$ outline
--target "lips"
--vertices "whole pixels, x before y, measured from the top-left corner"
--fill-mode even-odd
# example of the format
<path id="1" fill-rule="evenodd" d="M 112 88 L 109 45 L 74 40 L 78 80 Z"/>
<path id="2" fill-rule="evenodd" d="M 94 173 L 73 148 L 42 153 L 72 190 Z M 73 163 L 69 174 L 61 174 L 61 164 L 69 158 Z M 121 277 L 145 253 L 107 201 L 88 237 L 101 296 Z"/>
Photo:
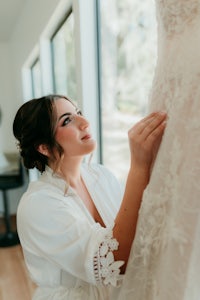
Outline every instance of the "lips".
<path id="1" fill-rule="evenodd" d="M 87 140 L 91 138 L 91 135 L 90 134 L 86 134 L 83 138 L 80 139 L 83 140 Z"/>

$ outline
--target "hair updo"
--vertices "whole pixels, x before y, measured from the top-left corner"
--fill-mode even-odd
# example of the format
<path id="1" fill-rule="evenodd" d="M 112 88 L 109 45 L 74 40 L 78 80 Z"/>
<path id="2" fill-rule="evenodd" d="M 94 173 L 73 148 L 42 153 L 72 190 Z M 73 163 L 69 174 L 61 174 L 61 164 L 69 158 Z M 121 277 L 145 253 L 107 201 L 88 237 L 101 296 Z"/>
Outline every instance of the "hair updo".
<path id="1" fill-rule="evenodd" d="M 71 102 L 67 97 L 60 95 L 49 95 L 37 99 L 33 99 L 29 101 L 24 103 L 18 110 L 15 117 L 13 124 L 13 132 L 15 137 L 18 141 L 18 145 L 20 153 L 23 159 L 24 166 L 28 169 L 31 169 L 35 167 L 41 172 L 43 172 L 48 162 L 48 157 L 42 154 L 37 150 L 39 145 L 44 144 L 48 147 L 49 152 L 53 155 L 53 150 L 57 149 L 60 157 L 63 151 L 60 145 L 56 142 L 55 137 L 55 130 L 56 118 L 54 102 L 56 100 L 63 98 Z"/>

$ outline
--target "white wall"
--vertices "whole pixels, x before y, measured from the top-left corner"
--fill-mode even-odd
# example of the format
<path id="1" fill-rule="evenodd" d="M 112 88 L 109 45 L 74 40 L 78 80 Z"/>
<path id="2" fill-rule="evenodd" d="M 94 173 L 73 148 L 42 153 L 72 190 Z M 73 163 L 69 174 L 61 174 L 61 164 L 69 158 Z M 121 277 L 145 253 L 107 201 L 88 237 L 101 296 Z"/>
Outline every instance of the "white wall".
<path id="1" fill-rule="evenodd" d="M 6 43 L 1 43 L 0 46 L 0 100 L 0 104 L 2 112 L 2 120 L 0 128 L 0 151 L 11 151 L 15 148 L 13 147 L 12 134 L 12 121 L 13 115 L 15 111 L 15 107 L 13 107 L 14 97 L 15 93 L 13 80 L 12 77 L 12 58 L 10 54 L 10 49 L 8 44 Z"/>
<path id="2" fill-rule="evenodd" d="M 55 10 L 59 3 L 63 2 L 65 1 L 53 0 L 31 0 L 33 1 L 28 1 L 22 12 L 22 13 L 10 41 L 10 49 L 12 57 L 14 57 L 13 66 L 13 72 L 15 79 L 15 87 L 16 94 L 15 103 L 19 106 L 23 102 L 22 81 L 22 67 L 26 61 L 30 54 L 34 48 L 39 42 L 41 33 L 43 32 L 47 25 Z"/>
<path id="3" fill-rule="evenodd" d="M 14 117 L 18 107 L 23 103 L 22 76 L 22 67 L 35 46 L 39 41 L 41 32 L 43 32 L 54 12 L 58 4 L 67 3 L 67 0 L 30 0 L 32 1 L 27 1 L 22 11 L 11 37 L 7 43 L 0 44 L 0 100 L 0 104 L 3 114 L 2 123 L 0 127 L 0 151 L 9 152 L 17 151 L 12 131 L 12 125 Z M 19 199 L 26 187 L 25 186 L 16 190 L 12 190 L 9 192 L 11 208 L 11 213 L 15 213 Z M 2 211 L 2 204 L 1 193 L 0 196 L 0 214 Z"/>
<path id="4" fill-rule="evenodd" d="M 59 3 L 65 1 L 53 0 L 33 0 L 27 2 L 22 11 L 19 19 L 15 27 L 15 29 L 11 37 L 7 43 L 0 43 L 0 90 L 1 92 L 0 103 L 3 113 L 3 117 L 2 124 L 0 128 L 0 151 L 16 151 L 15 141 L 12 135 L 12 122 L 17 109 L 23 101 L 22 82 L 22 75 L 21 73 L 22 67 L 35 46 L 39 41 L 40 36 Z"/>

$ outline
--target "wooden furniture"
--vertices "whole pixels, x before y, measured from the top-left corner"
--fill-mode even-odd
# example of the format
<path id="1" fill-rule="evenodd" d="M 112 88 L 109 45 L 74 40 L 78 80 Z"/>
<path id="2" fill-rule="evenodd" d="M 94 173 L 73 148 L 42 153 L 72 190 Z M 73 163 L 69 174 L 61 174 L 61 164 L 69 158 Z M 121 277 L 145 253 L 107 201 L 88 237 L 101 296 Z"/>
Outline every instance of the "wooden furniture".
<path id="1" fill-rule="evenodd" d="M 22 186 L 24 182 L 23 175 L 23 170 L 22 166 L 21 161 L 18 154 L 14 153 L 9 153 L 5 154 L 6 159 L 8 162 L 8 164 L 3 166 L 2 168 L 0 165 L 0 189 L 2 192 L 3 200 L 4 216 L 4 221 L 6 230 L 4 234 L 0 236 L 0 247 L 6 247 L 13 246 L 19 244 L 19 239 L 16 231 L 13 231 L 11 227 L 10 216 L 8 192 L 8 190 L 17 188 Z"/>

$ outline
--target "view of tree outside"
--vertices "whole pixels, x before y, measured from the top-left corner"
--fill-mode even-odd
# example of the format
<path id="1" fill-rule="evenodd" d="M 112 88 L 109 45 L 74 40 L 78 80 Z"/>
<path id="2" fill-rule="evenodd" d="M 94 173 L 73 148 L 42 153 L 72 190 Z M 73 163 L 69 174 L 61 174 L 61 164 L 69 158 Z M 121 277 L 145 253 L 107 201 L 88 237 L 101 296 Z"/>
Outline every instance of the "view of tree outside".
<path id="1" fill-rule="evenodd" d="M 153 78 L 156 61 L 157 41 L 157 30 L 155 10 L 155 4 L 153 0 L 99 0 L 100 10 L 100 23 L 101 29 L 100 33 L 101 47 L 101 95 L 102 121 L 103 163 L 114 172 L 117 177 L 123 182 L 125 181 L 129 163 L 129 151 L 127 131 L 130 127 L 147 113 L 148 103 L 148 98 Z"/>
<path id="2" fill-rule="evenodd" d="M 53 37 L 52 40 L 53 69 L 54 83 L 54 89 L 56 93 L 66 95 L 74 101 L 78 100 L 77 99 L 77 90 L 76 73 L 75 52 L 74 29 L 74 16 L 72 12 L 61 27 Z"/>

